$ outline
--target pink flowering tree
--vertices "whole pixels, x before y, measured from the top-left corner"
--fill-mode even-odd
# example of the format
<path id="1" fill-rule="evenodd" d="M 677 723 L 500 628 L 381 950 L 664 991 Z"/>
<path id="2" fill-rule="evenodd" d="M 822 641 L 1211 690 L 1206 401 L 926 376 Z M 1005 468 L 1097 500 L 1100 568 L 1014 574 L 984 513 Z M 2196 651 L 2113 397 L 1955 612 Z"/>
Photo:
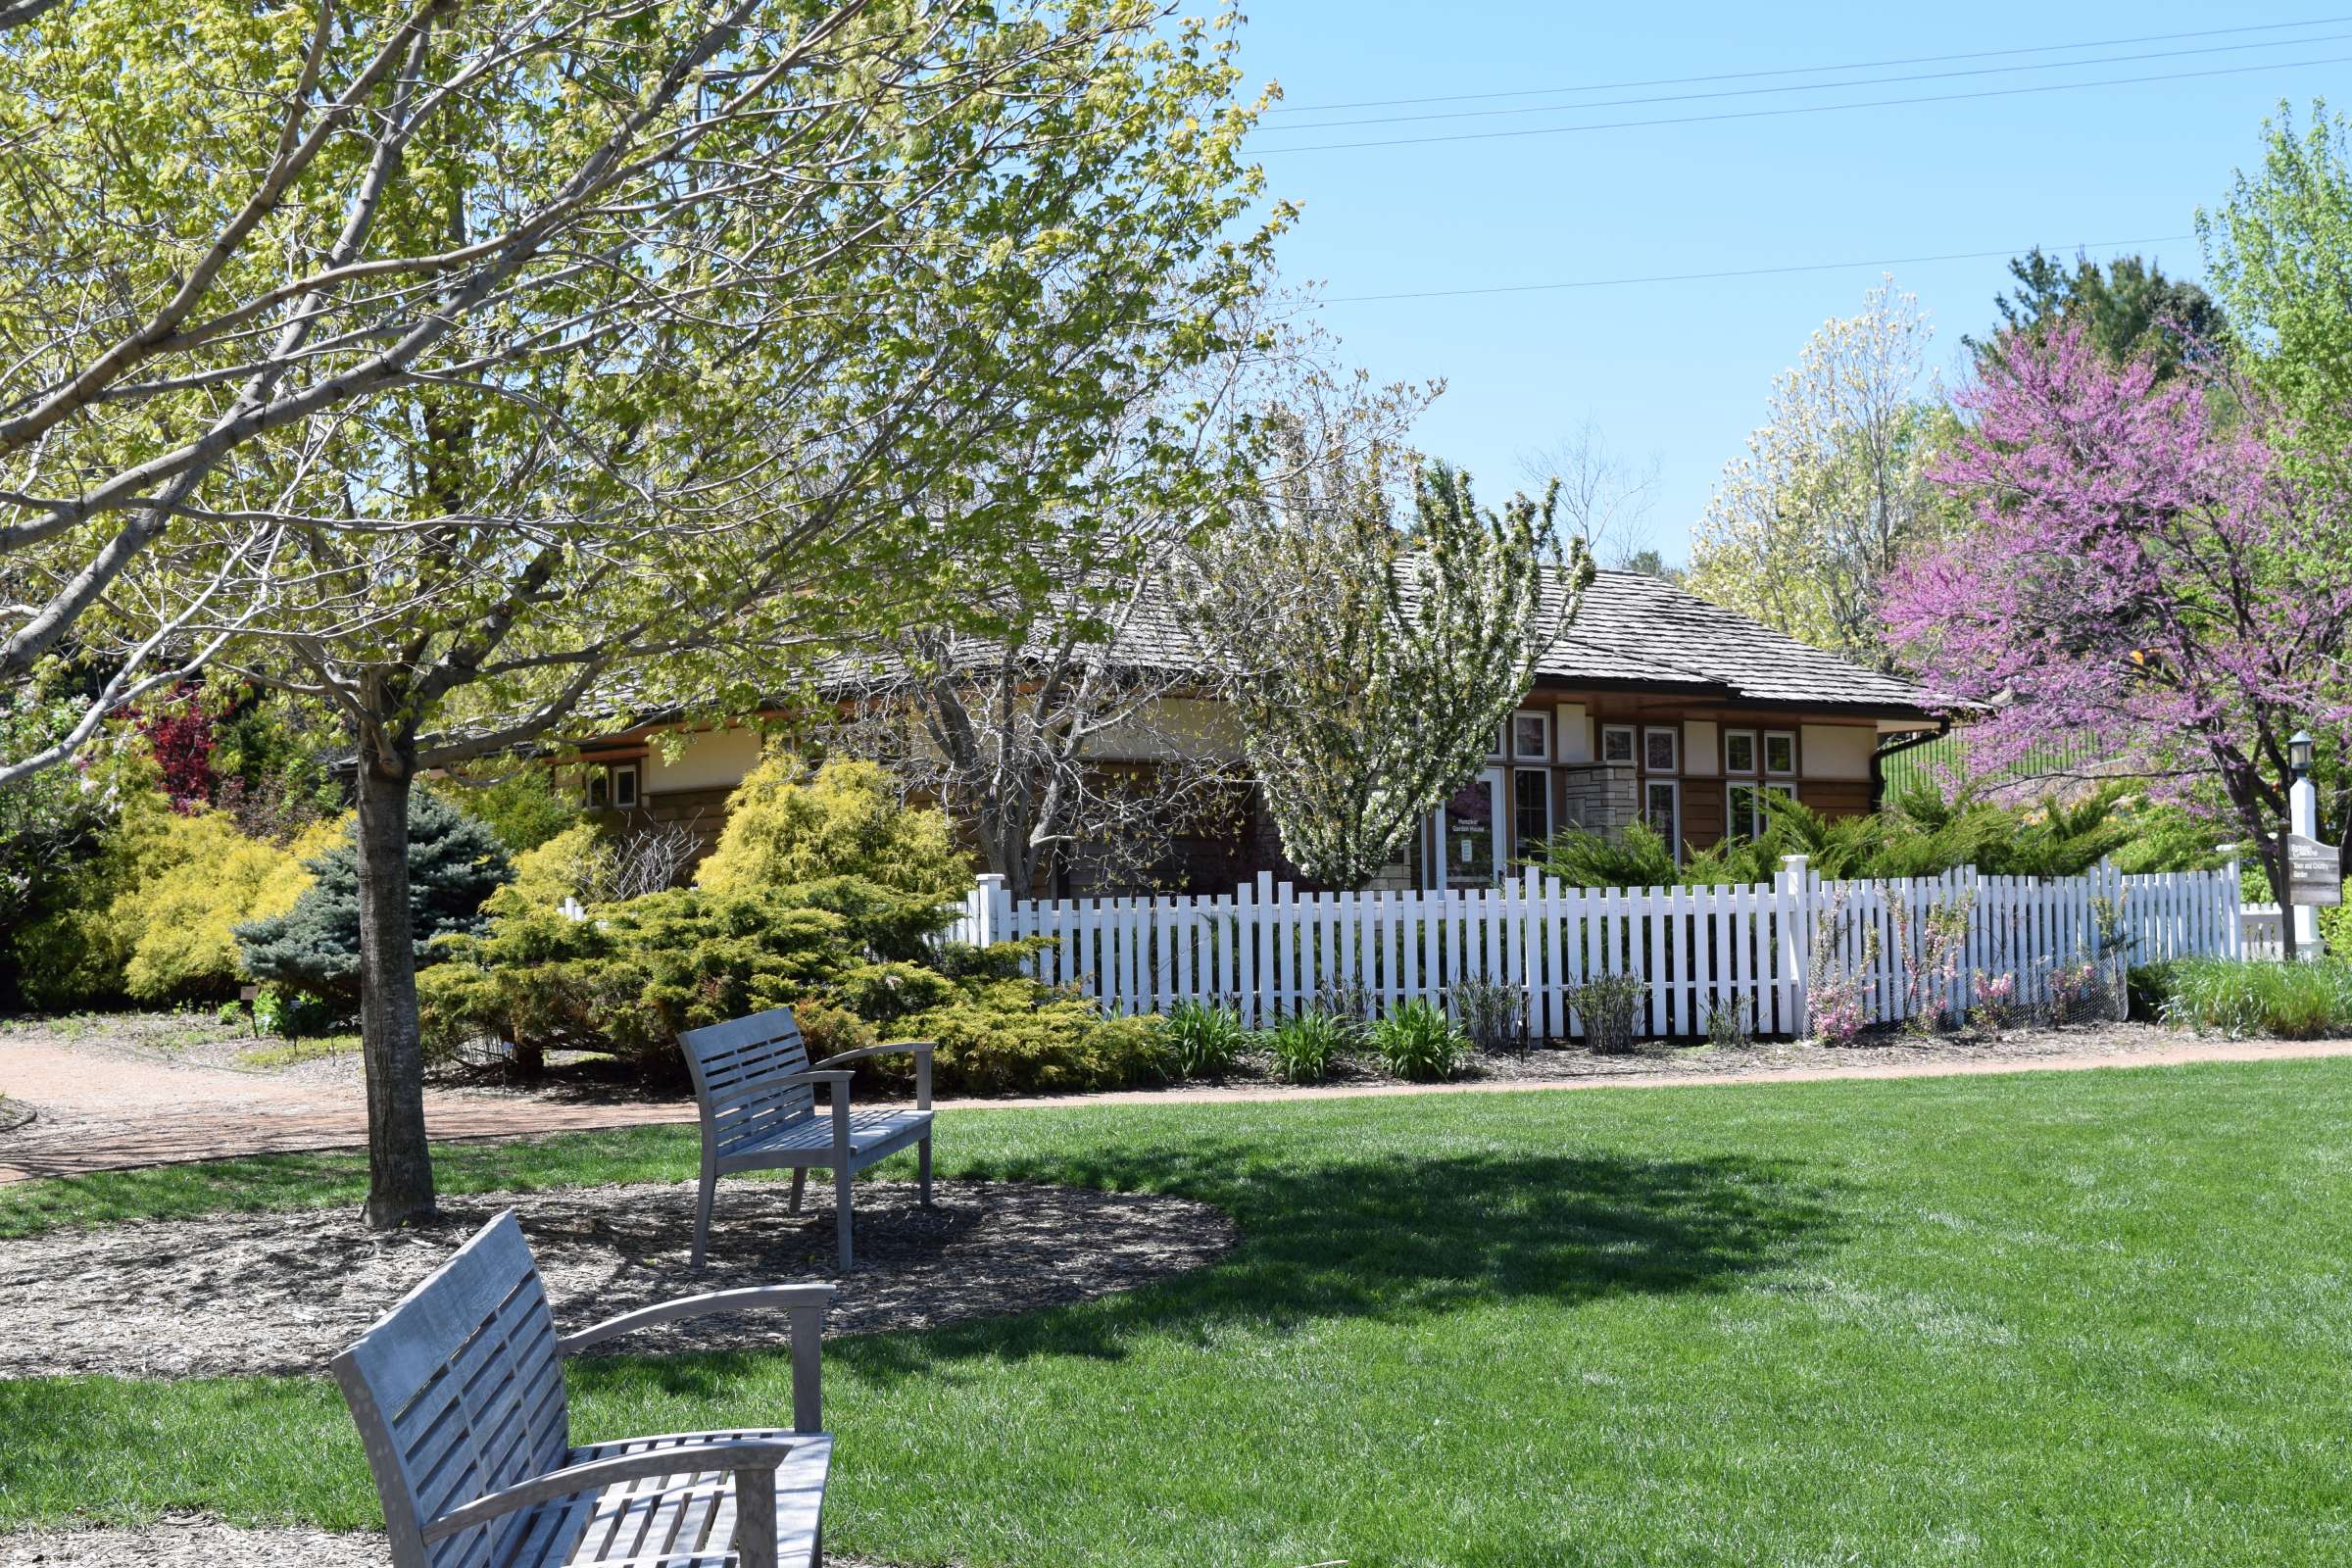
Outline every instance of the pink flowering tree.
<path id="1" fill-rule="evenodd" d="M 1891 638 L 1930 686 L 1982 714 L 1971 726 L 1970 767 L 1986 773 L 2024 764 L 2039 744 L 2069 733 L 2094 739 L 2102 756 L 2188 798 L 2222 802 L 2263 857 L 2273 888 L 2282 896 L 2287 738 L 2306 727 L 2342 757 L 2352 738 L 2352 680 L 2343 646 L 2352 617 L 2352 521 L 2337 496 L 2278 458 L 2265 438 L 2268 413 L 2249 391 L 2213 371 L 2159 380 L 2148 360 L 2112 364 L 2077 331 L 2058 332 L 2042 351 L 1999 357 L 1959 400 L 1971 422 L 1934 477 L 1965 501 L 1976 522 L 1896 570 L 1883 605 Z"/>

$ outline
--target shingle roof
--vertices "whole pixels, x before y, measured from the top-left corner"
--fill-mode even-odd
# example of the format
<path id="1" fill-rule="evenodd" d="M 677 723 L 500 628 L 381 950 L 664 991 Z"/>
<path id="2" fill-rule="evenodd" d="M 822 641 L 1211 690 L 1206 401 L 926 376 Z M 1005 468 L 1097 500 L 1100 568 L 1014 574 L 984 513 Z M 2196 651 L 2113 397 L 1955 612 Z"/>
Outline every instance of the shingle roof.
<path id="1" fill-rule="evenodd" d="M 1862 711 L 1888 717 L 1930 717 L 1944 709 L 1933 695 L 1897 678 L 1864 668 L 1690 594 L 1662 578 L 1629 571 L 1597 571 L 1574 622 L 1535 668 L 1538 685 L 1652 688 L 1726 702 Z M 1136 606 L 1115 641 L 1093 655 L 1118 665 L 1183 672 L 1201 668 L 1204 662 L 1168 595 L 1154 593 Z M 815 671 L 817 685 L 845 691 L 866 685 L 894 662 L 886 652 L 829 658 Z M 988 667 L 1000 658 L 992 638 L 958 638 L 957 653 L 968 667 Z M 1562 600 L 1556 586 L 1549 600 L 1555 614 Z M 624 703 L 599 705 L 617 715 Z M 660 716 L 640 711 L 638 723 Z"/>
<path id="2" fill-rule="evenodd" d="M 1938 706 L 1934 696 L 1903 680 L 1859 666 L 1699 598 L 1661 578 L 1629 571 L 1599 571 L 1586 593 L 1581 612 L 1559 643 L 1538 666 L 1538 678 L 1572 685 L 1584 682 L 1665 684 L 1718 693 L 1728 700 L 1873 710 L 1907 715 L 1932 713 Z"/>

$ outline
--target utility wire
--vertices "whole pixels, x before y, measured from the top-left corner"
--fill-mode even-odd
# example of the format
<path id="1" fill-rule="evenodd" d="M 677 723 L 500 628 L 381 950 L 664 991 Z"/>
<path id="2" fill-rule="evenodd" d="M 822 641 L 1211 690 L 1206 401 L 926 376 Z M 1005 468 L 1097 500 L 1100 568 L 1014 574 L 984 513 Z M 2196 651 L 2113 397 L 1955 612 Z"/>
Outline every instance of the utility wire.
<path id="1" fill-rule="evenodd" d="M 1615 129 L 1805 116 L 1843 111 L 2044 94 L 2104 87 L 2205 78 L 2346 63 L 2352 54 L 2302 60 L 2101 79 L 2086 82 L 2057 83 L 1838 103 L 1598 122 L 1586 124 L 1321 143 L 1256 150 L 1256 156 L 1556 135 Z"/>
<path id="2" fill-rule="evenodd" d="M 1851 79 L 1838 82 L 1800 83 L 1589 101 L 1584 103 L 1528 105 L 1490 109 L 1440 111 L 1411 115 L 1367 117 L 1266 127 L 1283 133 L 1353 126 L 1517 116 L 1544 113 L 1573 113 L 1611 108 L 1836 90 L 1996 74 L 2049 71 L 2305 45 L 2352 39 L 2352 33 L 2334 32 L 2287 40 L 2268 40 L 2076 59 Z"/>
<path id="3" fill-rule="evenodd" d="M 2334 16 L 2304 21 L 2091 40 L 2080 42 L 1886 59 L 1836 65 L 1772 69 L 1697 75 L 1592 83 L 1584 85 L 1439 95 L 1268 108 L 1268 114 L 1310 114 L 1365 108 L 1407 107 L 1435 103 L 1483 101 L 1498 98 L 1555 95 L 1752 79 L 1976 60 L 2201 38 L 2329 25 L 2352 21 L 2352 16 Z"/>
<path id="4" fill-rule="evenodd" d="M 2026 246 L 1987 251 L 1668 274 L 1653 274 L 1512 285 L 1503 285 L 1332 297 L 1321 301 L 1325 304 L 1358 303 L 1584 289 L 1738 278 L 2020 256 L 2039 246 Z M 2196 237 L 2188 233 L 2164 236 L 2077 242 L 2076 250 L 2091 251 L 2184 241 Z"/>

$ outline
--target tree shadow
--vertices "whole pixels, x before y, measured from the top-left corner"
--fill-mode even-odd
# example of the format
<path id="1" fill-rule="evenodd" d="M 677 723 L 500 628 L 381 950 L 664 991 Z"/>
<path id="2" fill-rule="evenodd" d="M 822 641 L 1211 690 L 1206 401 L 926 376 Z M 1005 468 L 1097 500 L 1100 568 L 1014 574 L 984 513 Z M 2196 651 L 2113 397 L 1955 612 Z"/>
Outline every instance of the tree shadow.
<path id="1" fill-rule="evenodd" d="M 1009 1317 L 967 1320 L 920 1333 L 871 1333 L 827 1340 L 826 1361 L 881 1383 L 946 1375 L 964 1360 L 1065 1356 L 1118 1359 L 1139 1336 L 1172 1336 L 1204 1346 L 1229 1325 L 1288 1332 L 1327 1319 L 1414 1320 L 1523 1298 L 1574 1304 L 1622 1295 L 1725 1292 L 1760 1270 L 1788 1267 L 1835 1246 L 1848 1226 L 1837 1188 L 1812 1165 L 1734 1154 L 1649 1159 L 1612 1154 L 1528 1153 L 1491 1150 L 1360 1155 L 1334 1161 L 1250 1141 L 1202 1137 L 1176 1145 L 974 1161 L 957 1176 L 1174 1194 L 1218 1205 L 1238 1221 L 1240 1242 L 1214 1264 L 1130 1292 Z M 749 1367 L 736 1355 L 674 1358 L 634 1370 L 669 1394 L 719 1397 Z"/>

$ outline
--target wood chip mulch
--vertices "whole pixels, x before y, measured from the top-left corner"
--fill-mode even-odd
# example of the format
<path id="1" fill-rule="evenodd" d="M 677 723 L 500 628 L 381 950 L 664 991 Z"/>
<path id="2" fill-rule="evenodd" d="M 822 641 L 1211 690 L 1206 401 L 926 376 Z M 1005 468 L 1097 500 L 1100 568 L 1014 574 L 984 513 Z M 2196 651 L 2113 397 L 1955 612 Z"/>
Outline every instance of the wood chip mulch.
<path id="1" fill-rule="evenodd" d="M 172 1515 L 143 1528 L 91 1528 L 0 1535 L 0 1568 L 389 1568 L 387 1541 L 380 1533 L 335 1533 L 304 1528 L 236 1528 L 203 1514 Z M 879 1568 L 874 1565 L 826 1553 L 827 1568 Z"/>
<path id="2" fill-rule="evenodd" d="M 325 1210 L 139 1223 L 0 1243 L 0 1379 L 97 1373 L 154 1380 L 266 1373 L 324 1374 L 329 1354 L 349 1344 L 500 1208 L 514 1207 L 538 1258 L 561 1332 L 675 1297 L 757 1284 L 839 1278 L 827 1335 L 913 1329 L 1091 1299 L 1210 1263 L 1234 1243 L 1234 1226 L 1220 1210 L 1189 1200 L 1041 1185 L 940 1181 L 927 1210 L 912 1184 L 858 1182 L 855 1194 L 857 1268 L 837 1277 L 830 1193 L 817 1171 L 802 1215 L 789 1213 L 787 1182 L 740 1179 L 720 1186 L 707 1269 L 688 1268 L 695 1184 L 613 1186 L 444 1198 L 437 1224 L 384 1234 L 367 1231 L 354 1210 Z M 779 1348 L 789 1339 L 782 1313 L 712 1316 L 632 1333 L 600 1348 L 625 1353 Z"/>

